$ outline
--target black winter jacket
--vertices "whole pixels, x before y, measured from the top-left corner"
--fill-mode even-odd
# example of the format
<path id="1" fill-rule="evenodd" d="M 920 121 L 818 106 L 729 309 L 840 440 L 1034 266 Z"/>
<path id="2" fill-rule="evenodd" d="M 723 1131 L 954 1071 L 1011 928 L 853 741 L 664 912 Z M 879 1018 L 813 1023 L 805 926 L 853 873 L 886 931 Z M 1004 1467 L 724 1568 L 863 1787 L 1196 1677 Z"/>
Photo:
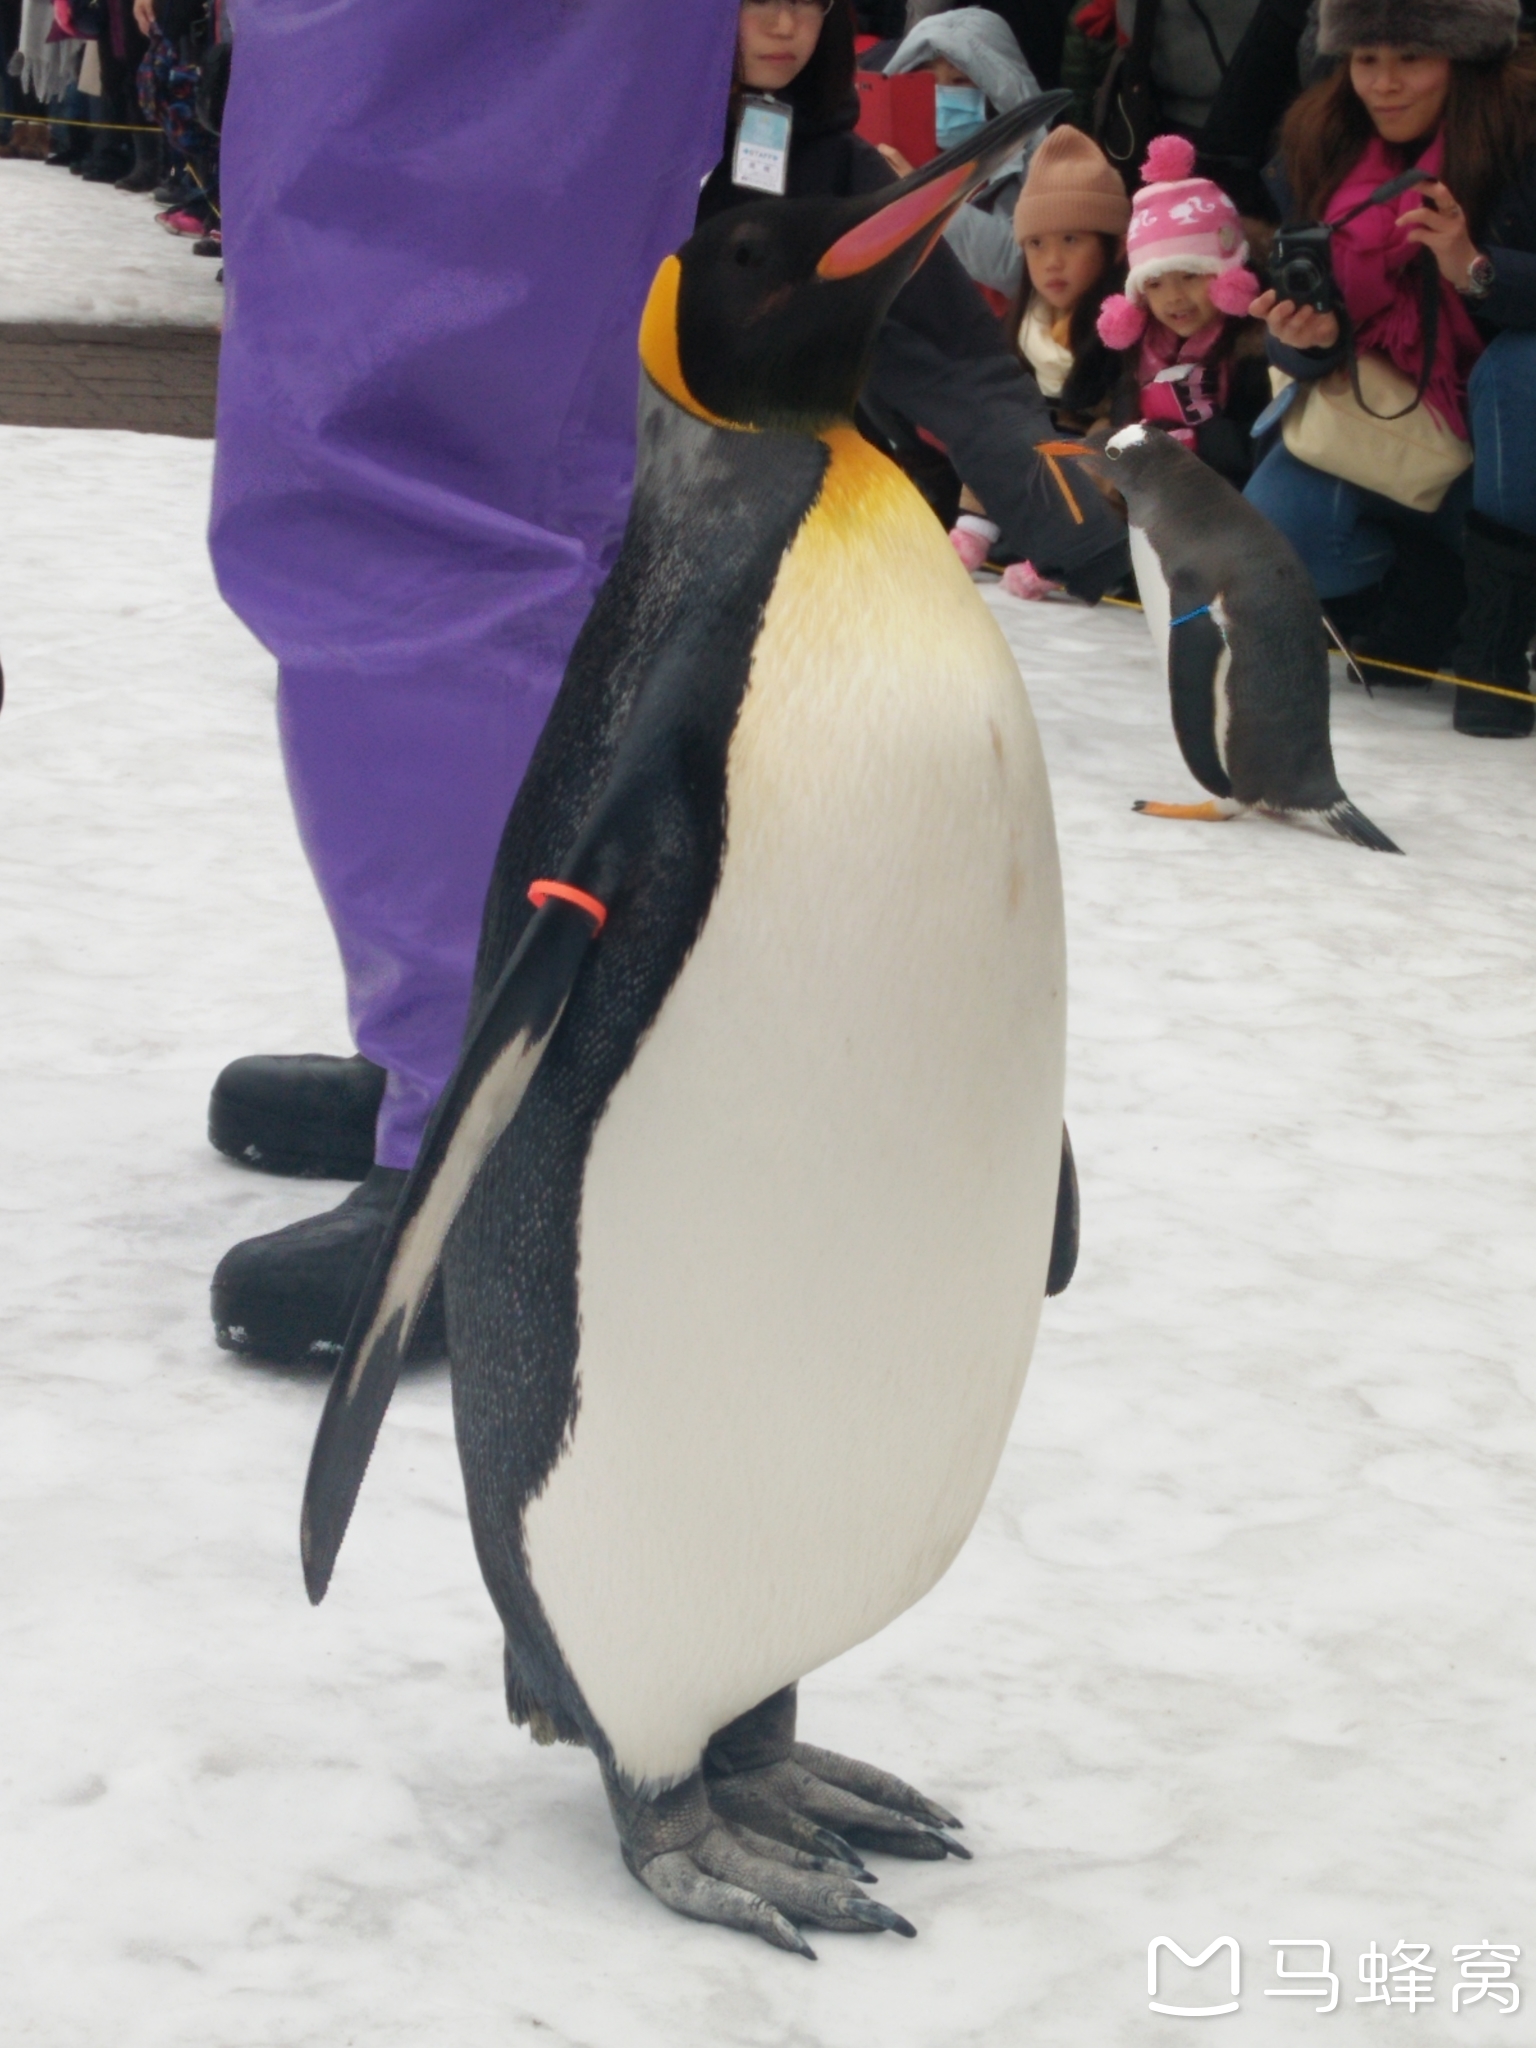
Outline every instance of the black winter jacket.
<path id="1" fill-rule="evenodd" d="M 1123 525 L 1092 486 L 1079 482 L 1075 492 L 1082 518 L 1078 523 L 1035 448 L 1055 436 L 1050 417 L 1033 379 L 1026 375 L 997 321 L 947 245 L 941 241 L 899 294 L 878 336 L 867 388 L 872 413 L 893 413 L 942 442 L 959 473 L 1001 529 L 1003 549 L 1061 577 L 1074 594 L 1095 601 L 1127 572 L 1128 556 Z M 787 197 L 841 197 L 870 192 L 895 181 L 894 175 L 876 150 L 852 132 L 858 114 L 852 94 L 831 120 L 816 121 L 797 108 L 787 178 Z M 763 196 L 732 185 L 728 150 L 701 189 L 699 223 Z M 781 97 L 795 103 L 793 84 Z"/>

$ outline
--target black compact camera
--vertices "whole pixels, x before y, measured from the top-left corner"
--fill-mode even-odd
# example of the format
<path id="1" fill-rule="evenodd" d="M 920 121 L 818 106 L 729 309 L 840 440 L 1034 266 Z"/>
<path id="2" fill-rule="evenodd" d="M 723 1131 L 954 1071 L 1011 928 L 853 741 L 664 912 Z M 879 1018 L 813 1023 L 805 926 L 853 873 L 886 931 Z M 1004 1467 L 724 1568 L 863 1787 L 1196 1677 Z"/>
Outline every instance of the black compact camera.
<path id="1" fill-rule="evenodd" d="M 1305 223 L 1280 229 L 1275 236 L 1269 268 L 1270 281 L 1280 301 L 1289 300 L 1298 307 L 1309 306 L 1320 313 L 1341 312 L 1342 301 L 1332 269 L 1331 242 L 1334 233 L 1371 206 L 1390 202 L 1414 185 L 1430 181 L 1430 174 L 1415 166 L 1379 187 L 1335 222 Z"/>
<path id="2" fill-rule="evenodd" d="M 1275 237 L 1269 269 L 1271 283 L 1280 300 L 1291 300 L 1297 307 L 1310 306 L 1320 313 L 1338 312 L 1341 302 L 1331 262 L 1332 224 L 1310 223 L 1280 229 Z"/>

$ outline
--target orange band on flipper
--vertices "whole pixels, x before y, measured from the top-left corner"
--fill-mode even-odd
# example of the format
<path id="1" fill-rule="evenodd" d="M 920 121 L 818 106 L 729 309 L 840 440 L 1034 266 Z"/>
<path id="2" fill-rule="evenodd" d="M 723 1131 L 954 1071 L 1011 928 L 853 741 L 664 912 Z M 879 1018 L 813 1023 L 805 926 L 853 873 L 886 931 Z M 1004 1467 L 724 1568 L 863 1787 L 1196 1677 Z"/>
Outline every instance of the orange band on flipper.
<path id="1" fill-rule="evenodd" d="M 558 899 L 569 903 L 581 910 L 593 920 L 594 936 L 601 931 L 607 919 L 607 907 L 593 895 L 573 885 L 552 879 L 542 878 L 534 881 L 527 891 L 528 900 L 537 908 L 542 908 L 550 899 Z"/>

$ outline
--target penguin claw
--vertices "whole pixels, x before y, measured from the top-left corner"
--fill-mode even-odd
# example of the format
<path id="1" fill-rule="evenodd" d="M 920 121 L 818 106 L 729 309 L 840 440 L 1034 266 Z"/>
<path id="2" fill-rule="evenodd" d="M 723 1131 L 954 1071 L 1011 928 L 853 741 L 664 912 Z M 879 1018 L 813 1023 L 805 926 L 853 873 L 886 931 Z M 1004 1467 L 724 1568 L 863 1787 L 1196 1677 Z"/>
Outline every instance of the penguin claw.
<path id="1" fill-rule="evenodd" d="M 752 1933 L 774 1945 L 815 1960 L 815 1953 L 799 1929 L 805 1925 L 852 1933 L 895 1932 L 909 1939 L 916 1931 L 902 1915 L 856 1890 L 840 1870 L 828 1873 L 812 1870 L 809 1858 L 716 1822 L 685 1848 L 664 1851 L 641 1866 L 627 1858 L 640 1881 L 670 1908 L 686 1916 Z"/>
<path id="2" fill-rule="evenodd" d="M 722 1820 L 800 1847 L 829 1853 L 833 1843 L 854 1874 L 866 1878 L 860 1852 L 886 1853 L 913 1860 L 970 1859 L 970 1852 L 946 1830 L 959 1824 L 946 1814 L 943 1824 L 927 1817 L 944 1811 L 900 1780 L 858 1761 L 796 1743 L 789 1757 L 764 1767 L 709 1780 L 706 1791 L 712 1807 Z"/>
<path id="3" fill-rule="evenodd" d="M 809 1744 L 795 1743 L 792 1753 L 794 1760 L 818 1778 L 875 1805 L 890 1808 L 938 1829 L 955 1829 L 964 1826 L 961 1820 L 901 1779 L 872 1765 Z"/>
<path id="4" fill-rule="evenodd" d="M 823 1854 L 828 1861 L 851 1868 L 860 1882 L 877 1882 L 876 1876 L 866 1868 L 854 1847 L 831 1829 L 816 1827 L 811 1831 L 819 1844 L 823 1845 Z"/>
<path id="5" fill-rule="evenodd" d="M 872 1928 L 896 1933 L 905 1938 L 915 1938 L 917 1929 L 900 1914 L 879 1902 L 871 1901 L 854 1901 L 846 1908 L 849 1914 Z"/>
<path id="6" fill-rule="evenodd" d="M 762 1834 L 739 1822 L 722 1820 L 723 1824 L 735 1839 L 752 1854 L 796 1868 L 846 1878 L 850 1875 L 860 1883 L 876 1883 L 876 1875 L 868 1870 L 852 1849 L 829 1831 L 817 1830 L 828 1842 L 837 1845 L 837 1852 L 818 1855 L 773 1837 Z"/>

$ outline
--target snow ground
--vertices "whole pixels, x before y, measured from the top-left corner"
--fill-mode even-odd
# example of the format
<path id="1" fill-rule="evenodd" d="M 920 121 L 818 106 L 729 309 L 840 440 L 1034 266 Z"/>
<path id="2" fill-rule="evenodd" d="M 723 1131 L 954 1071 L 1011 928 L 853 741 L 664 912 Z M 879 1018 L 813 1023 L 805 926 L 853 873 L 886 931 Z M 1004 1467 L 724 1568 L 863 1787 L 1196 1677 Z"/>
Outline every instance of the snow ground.
<path id="1" fill-rule="evenodd" d="M 154 222 L 159 207 L 147 196 L 121 193 L 109 185 L 85 184 L 62 169 L 27 160 L 4 160 L 0 170 L 0 323 L 63 322 L 99 325 L 217 327 L 223 318 L 223 289 L 216 281 L 218 262 L 192 256 L 189 240 L 170 236 Z"/>
<path id="2" fill-rule="evenodd" d="M 1073 993 L 1069 1109 L 1084 1191 L 1084 1258 L 1072 1291 L 1050 1306 L 1014 1436 L 980 1527 L 953 1572 L 917 1611 L 803 1687 L 807 1735 L 903 1772 L 967 1816 L 972 1864 L 880 1865 L 880 1893 L 920 1923 L 918 1942 L 820 1936 L 817 1967 L 670 1917 L 624 1874 L 589 1760 L 533 1749 L 502 1716 L 498 1633 L 468 1542 L 442 1372 L 400 1389 L 327 1604 L 307 1609 L 297 1561 L 298 1500 L 322 1386 L 238 1364 L 212 1346 L 205 1283 L 227 1244 L 335 1201 L 343 1190 L 265 1180 L 216 1158 L 201 1138 L 207 1085 L 226 1058 L 254 1049 L 346 1048 L 337 973 L 280 788 L 267 659 L 218 603 L 200 548 L 208 447 L 141 436 L 6 430 L 0 436 L 0 635 L 10 692 L 0 727 L 0 1132 L 5 1403 L 0 1631 L 0 2006 L 5 2040 L 56 2048 L 480 2048 L 535 2041 L 584 2048 L 1104 2048 L 1205 2039 L 1204 2026 L 1147 2011 L 1147 1942 L 1242 1942 L 1243 2006 L 1219 2037 L 1242 2043 L 1528 2040 L 1536 1967 L 1529 1590 L 1536 1573 L 1532 1398 L 1534 747 L 1454 739 L 1445 698 L 1335 695 L 1337 752 L 1351 796 L 1408 850 L 1399 861 L 1268 822 L 1184 826 L 1133 816 L 1130 799 L 1189 789 L 1136 616 L 990 599 L 1025 667 L 1051 759 L 1068 891 Z M 1490 1939 L 1526 1949 L 1522 2013 L 1450 2012 L 1451 1945 Z M 1360 1952 L 1431 1943 L 1438 2002 L 1425 2012 L 1356 2005 Z M 1274 1938 L 1329 1940 L 1343 1995 L 1333 2014 L 1265 1994 Z M 1172 1968 L 1162 1999 L 1214 2001 L 1220 1987 Z"/>

